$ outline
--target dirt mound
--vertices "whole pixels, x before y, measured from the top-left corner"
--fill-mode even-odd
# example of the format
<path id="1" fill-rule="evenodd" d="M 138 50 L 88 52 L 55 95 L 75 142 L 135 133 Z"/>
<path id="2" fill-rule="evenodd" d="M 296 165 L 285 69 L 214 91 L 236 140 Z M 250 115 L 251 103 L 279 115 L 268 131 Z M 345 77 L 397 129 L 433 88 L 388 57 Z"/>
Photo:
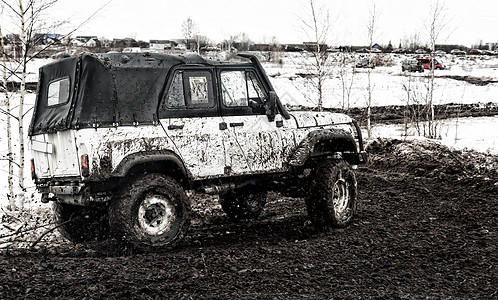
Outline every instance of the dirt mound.
<path id="1" fill-rule="evenodd" d="M 377 139 L 368 144 L 366 149 L 370 156 L 370 167 L 372 168 L 394 172 L 409 174 L 420 177 L 431 178 L 435 178 L 455 181 L 460 183 L 482 188 L 487 191 L 494 192 L 498 191 L 498 156 L 490 155 L 473 151 L 467 151 L 453 150 L 436 142 L 425 140 L 420 140 L 406 141 L 395 139 Z"/>

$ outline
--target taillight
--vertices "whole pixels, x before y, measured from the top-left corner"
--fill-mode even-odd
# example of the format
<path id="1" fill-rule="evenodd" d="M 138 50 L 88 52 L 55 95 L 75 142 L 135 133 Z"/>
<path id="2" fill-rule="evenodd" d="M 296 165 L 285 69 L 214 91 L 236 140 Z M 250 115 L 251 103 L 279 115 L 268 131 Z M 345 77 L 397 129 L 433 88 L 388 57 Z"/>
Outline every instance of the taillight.
<path id="1" fill-rule="evenodd" d="M 31 177 L 34 181 L 35 180 L 37 179 L 35 169 L 35 165 L 34 158 L 32 158 L 31 161 Z"/>
<path id="2" fill-rule="evenodd" d="M 87 154 L 83 154 L 82 156 L 81 154 L 81 175 L 84 177 L 88 177 L 90 173 L 89 167 L 89 163 L 88 156 Z"/>

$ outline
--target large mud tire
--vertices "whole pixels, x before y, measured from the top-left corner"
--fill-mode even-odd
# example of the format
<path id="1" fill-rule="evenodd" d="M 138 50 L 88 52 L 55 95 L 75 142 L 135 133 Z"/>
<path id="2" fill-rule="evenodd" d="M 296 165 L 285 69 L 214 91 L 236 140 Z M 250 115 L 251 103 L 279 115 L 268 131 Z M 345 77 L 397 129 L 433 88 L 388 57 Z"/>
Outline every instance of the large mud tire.
<path id="1" fill-rule="evenodd" d="M 104 207 L 86 207 L 54 202 L 52 206 L 53 218 L 58 230 L 63 237 L 75 243 L 82 243 L 102 241 L 108 238 L 109 234 L 109 227 L 107 209 Z"/>
<path id="2" fill-rule="evenodd" d="M 257 218 L 262 212 L 266 203 L 267 193 L 266 191 L 257 191 L 258 187 L 252 187 L 251 187 L 230 191 L 220 197 L 220 203 L 226 215 L 232 220 L 251 219 Z"/>
<path id="3" fill-rule="evenodd" d="M 325 226 L 342 227 L 347 226 L 351 221 L 356 212 L 357 194 L 357 183 L 355 175 L 351 167 L 347 162 L 340 160 L 325 160 L 317 165 L 312 176 L 309 194 L 306 198 L 306 205 L 309 217 L 314 225 L 321 227 Z"/>
<path id="4" fill-rule="evenodd" d="M 190 223 L 190 206 L 189 199 L 180 184 L 170 177 L 160 174 L 147 174 L 131 180 L 110 204 L 109 213 L 111 232 L 121 243 L 132 246 L 136 250 L 148 252 L 157 252 L 166 251 L 175 247 L 180 243 L 187 233 Z"/>

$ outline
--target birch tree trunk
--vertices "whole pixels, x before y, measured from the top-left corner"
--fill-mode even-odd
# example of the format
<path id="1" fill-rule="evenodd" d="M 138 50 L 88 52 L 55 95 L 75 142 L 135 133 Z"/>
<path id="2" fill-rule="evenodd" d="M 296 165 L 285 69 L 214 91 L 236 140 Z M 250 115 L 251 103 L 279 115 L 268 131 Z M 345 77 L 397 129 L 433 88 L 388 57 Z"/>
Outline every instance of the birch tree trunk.
<path id="1" fill-rule="evenodd" d="M 7 88 L 7 61 L 5 51 L 5 46 L 3 38 L 3 33 L 0 27 L 0 43 L 2 52 L 3 72 L 3 81 L 5 101 L 6 110 L 7 140 L 7 145 L 8 151 L 7 155 L 8 165 L 8 195 L 9 203 L 8 210 L 15 210 L 16 208 L 14 193 L 13 182 L 13 162 L 12 139 L 11 116 L 10 99 L 9 94 Z"/>
<path id="2" fill-rule="evenodd" d="M 316 89 L 318 95 L 317 108 L 318 111 L 323 111 L 324 90 L 326 81 L 330 73 L 330 66 L 327 61 L 328 57 L 326 49 L 322 46 L 326 44 L 330 26 L 330 21 L 329 10 L 323 3 L 317 4 L 315 0 L 309 0 L 310 14 L 310 21 L 301 20 L 304 26 L 303 30 L 304 32 L 311 31 L 311 34 L 307 37 L 315 40 L 309 48 L 312 57 L 311 65 L 316 77 L 316 82 L 313 77 L 310 81 Z"/>
<path id="3" fill-rule="evenodd" d="M 374 36 L 376 28 L 376 8 L 374 3 L 372 3 L 373 6 L 370 11 L 370 17 L 367 25 L 369 42 L 370 43 L 369 47 L 370 51 L 368 57 L 368 64 L 373 64 L 372 49 Z M 371 118 L 372 92 L 373 88 L 372 86 L 371 79 L 372 68 L 368 68 L 367 73 L 368 82 L 367 83 L 368 96 L 367 103 L 367 135 L 369 139 L 372 137 Z"/>
<path id="4" fill-rule="evenodd" d="M 18 178 L 20 190 L 17 195 L 18 203 L 20 209 L 22 209 L 24 205 L 24 194 L 25 190 L 24 179 L 25 152 L 24 135 L 23 116 L 24 112 L 25 86 L 26 82 L 28 46 L 27 41 L 26 34 L 25 13 L 23 5 L 22 0 L 19 0 L 19 7 L 21 26 L 21 56 L 22 61 L 21 84 L 20 91 L 19 110 L 18 119 L 19 123 L 18 127 L 19 141 L 19 163 Z"/>
<path id="5" fill-rule="evenodd" d="M 436 138 L 438 134 L 437 129 L 437 125 L 435 121 L 434 102 L 435 80 L 435 56 L 436 44 L 440 36 L 447 26 L 448 24 L 444 15 L 445 9 L 445 5 L 444 0 L 435 0 L 435 2 L 431 2 L 430 17 L 428 27 L 429 36 L 430 40 L 430 51 L 431 49 L 430 62 L 429 92 L 428 99 L 429 97 L 428 106 L 428 120 L 429 138 Z"/>

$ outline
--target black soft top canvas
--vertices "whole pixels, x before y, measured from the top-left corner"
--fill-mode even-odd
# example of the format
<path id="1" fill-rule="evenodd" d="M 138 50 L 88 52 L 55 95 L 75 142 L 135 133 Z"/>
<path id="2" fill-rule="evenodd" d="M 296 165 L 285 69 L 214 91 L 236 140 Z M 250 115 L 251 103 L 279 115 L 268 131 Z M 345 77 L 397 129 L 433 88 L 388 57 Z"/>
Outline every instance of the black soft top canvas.
<path id="1" fill-rule="evenodd" d="M 95 54 L 85 53 L 77 56 L 61 60 L 41 67 L 40 71 L 36 102 L 30 128 L 29 135 L 58 131 L 73 128 L 73 129 L 124 125 L 153 124 L 158 121 L 157 116 L 158 103 L 164 89 L 168 74 L 173 67 L 183 64 L 204 65 L 214 65 L 218 62 L 206 60 L 197 55 L 172 55 L 149 53 L 131 53 Z M 48 87 L 50 83 L 64 77 L 69 78 L 70 95 L 68 102 L 53 106 L 48 106 Z"/>

